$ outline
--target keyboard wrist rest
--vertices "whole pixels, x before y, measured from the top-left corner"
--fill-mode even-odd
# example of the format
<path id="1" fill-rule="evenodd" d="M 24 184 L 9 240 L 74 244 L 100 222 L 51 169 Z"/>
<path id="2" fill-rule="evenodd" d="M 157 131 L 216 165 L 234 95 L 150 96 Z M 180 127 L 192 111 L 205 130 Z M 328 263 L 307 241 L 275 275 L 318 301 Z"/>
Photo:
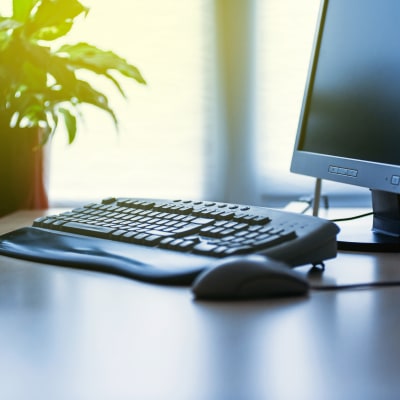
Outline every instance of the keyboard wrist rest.
<path id="1" fill-rule="evenodd" d="M 45 229 L 33 227 L 24 227 L 0 236 L 0 255 L 38 262 L 80 269 L 110 273 L 144 281 L 155 283 L 177 285 L 190 285 L 198 274 L 211 264 L 214 258 L 203 256 L 195 256 L 162 249 L 149 248 L 126 243 L 60 232 L 49 231 Z"/>

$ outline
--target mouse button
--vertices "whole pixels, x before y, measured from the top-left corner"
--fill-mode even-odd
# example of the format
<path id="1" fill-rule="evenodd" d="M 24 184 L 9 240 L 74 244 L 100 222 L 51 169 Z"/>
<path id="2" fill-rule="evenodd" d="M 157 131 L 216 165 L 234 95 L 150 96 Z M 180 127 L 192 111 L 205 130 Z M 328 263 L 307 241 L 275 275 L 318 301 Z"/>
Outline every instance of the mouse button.
<path id="1" fill-rule="evenodd" d="M 222 270 L 215 270 L 206 271 L 194 280 L 192 287 L 192 292 L 198 297 L 209 297 L 215 298 L 224 297 L 236 292 L 239 290 L 240 281 L 241 281 L 240 277 L 234 271 L 227 276 Z"/>
<path id="2" fill-rule="evenodd" d="M 307 281 L 299 280 L 287 280 L 283 281 L 280 279 L 269 278 L 267 279 L 259 279 L 243 283 L 238 290 L 239 295 L 245 297 L 262 297 L 266 298 L 271 297 L 298 296 L 307 294 L 309 290 L 309 285 Z"/>

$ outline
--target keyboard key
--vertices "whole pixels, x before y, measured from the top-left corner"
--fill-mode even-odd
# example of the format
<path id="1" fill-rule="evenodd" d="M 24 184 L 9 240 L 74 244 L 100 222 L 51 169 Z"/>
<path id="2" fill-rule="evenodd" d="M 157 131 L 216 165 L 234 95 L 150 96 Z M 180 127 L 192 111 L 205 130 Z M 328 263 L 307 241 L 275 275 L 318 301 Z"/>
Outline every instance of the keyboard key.
<path id="1" fill-rule="evenodd" d="M 116 198 L 112 197 L 108 197 L 110 198 L 106 198 L 102 200 L 102 204 L 106 205 L 114 203 L 116 200 Z"/>
<path id="2" fill-rule="evenodd" d="M 200 243 L 194 246 L 193 251 L 194 253 L 208 255 L 212 254 L 213 252 L 218 246 L 214 244 L 210 244 L 206 242 L 200 242 Z"/>
<path id="3" fill-rule="evenodd" d="M 101 237 L 105 237 L 109 234 L 115 230 L 115 228 L 105 227 L 107 226 L 89 225 L 76 222 L 66 222 L 62 227 L 63 230 L 68 232 L 87 235 L 92 236 Z"/>
<path id="4" fill-rule="evenodd" d="M 244 245 L 243 246 L 233 247 L 227 249 L 224 253 L 225 256 L 230 256 L 234 255 L 245 254 L 249 252 L 253 249 L 252 246 Z"/>
<path id="5" fill-rule="evenodd" d="M 173 231 L 173 234 L 177 237 L 185 236 L 186 235 L 190 235 L 199 232 L 202 226 L 202 225 L 190 223 L 189 224 L 183 227 L 177 229 Z"/>

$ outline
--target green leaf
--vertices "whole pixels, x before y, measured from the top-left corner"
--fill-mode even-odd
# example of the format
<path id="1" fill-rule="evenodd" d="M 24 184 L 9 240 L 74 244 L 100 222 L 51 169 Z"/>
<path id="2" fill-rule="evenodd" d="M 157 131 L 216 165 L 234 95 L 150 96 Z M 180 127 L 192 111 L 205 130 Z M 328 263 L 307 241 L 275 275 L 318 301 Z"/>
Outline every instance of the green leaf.
<path id="1" fill-rule="evenodd" d="M 43 28 L 54 27 L 62 26 L 66 22 L 71 22 L 74 18 L 83 13 L 87 15 L 88 8 L 84 7 L 78 0 L 42 0 L 42 1 L 32 19 L 32 24 L 37 32 L 38 31 Z"/>
<path id="2" fill-rule="evenodd" d="M 12 33 L 15 29 L 20 28 L 23 24 L 20 22 L 10 18 L 0 17 L 0 51 L 2 51 L 8 47 L 11 42 L 12 38 Z"/>
<path id="3" fill-rule="evenodd" d="M 23 25 L 22 23 L 14 19 L 2 17 L 0 17 L 0 31 L 7 31 L 19 28 L 20 27 Z"/>
<path id="4" fill-rule="evenodd" d="M 50 136 L 54 134 L 57 128 L 59 119 L 57 113 L 54 109 L 50 109 L 50 110 L 46 109 L 45 114 L 46 112 L 46 121 L 45 134 L 41 143 L 41 144 L 45 144 L 48 140 Z"/>
<path id="5" fill-rule="evenodd" d="M 86 43 L 63 46 L 56 52 L 45 42 L 64 37 L 71 29 L 77 17 L 87 14 L 88 10 L 79 0 L 11 0 L 13 5 L 13 17 L 0 17 L 0 120 L 5 121 L 5 125 L 39 126 L 45 130 L 45 140 L 54 133 L 60 120 L 65 121 L 69 144 L 74 141 L 77 129 L 77 118 L 81 117 L 80 110 L 82 104 L 92 105 L 108 113 L 118 130 L 118 123 L 115 113 L 111 108 L 106 95 L 93 88 L 90 83 L 77 78 L 80 69 L 100 75 L 112 82 L 123 96 L 126 96 L 118 79 L 123 76 L 144 84 L 145 81 L 139 70 L 124 59 L 111 51 L 105 51 Z"/>
<path id="6" fill-rule="evenodd" d="M 72 29 L 73 23 L 72 21 L 68 21 L 60 24 L 56 26 L 46 27 L 41 29 L 34 34 L 34 38 L 37 40 L 41 40 L 50 41 L 55 40 L 64 36 Z"/>
<path id="7" fill-rule="evenodd" d="M 68 66 L 68 61 L 59 57 L 55 56 L 51 54 L 50 49 L 42 46 L 30 46 L 25 48 L 29 61 L 45 74 L 49 74 L 54 77 L 56 83 L 67 86 L 74 86 L 77 80 L 76 79 L 75 74 Z M 41 82 L 43 83 L 42 87 L 47 87 L 42 80 Z"/>
<path id="8" fill-rule="evenodd" d="M 74 72 L 69 67 L 68 63 L 64 60 L 60 58 L 51 55 L 48 60 L 47 67 L 47 72 L 52 75 L 55 79 L 57 83 L 67 87 L 75 87 L 77 80 Z"/>
<path id="9" fill-rule="evenodd" d="M 78 84 L 76 88 L 76 97 L 80 103 L 85 103 L 93 105 L 109 113 L 113 120 L 117 129 L 118 127 L 118 122 L 114 112 L 109 106 L 107 97 L 90 86 L 87 82 L 83 81 L 78 81 Z"/>
<path id="10" fill-rule="evenodd" d="M 114 84 L 120 93 L 125 99 L 126 97 L 125 92 L 123 90 L 121 86 L 117 80 L 111 75 L 107 73 L 103 75 L 114 83 Z"/>
<path id="11" fill-rule="evenodd" d="M 45 87 L 47 80 L 47 76 L 46 72 L 41 68 L 39 68 L 32 64 L 25 61 L 22 66 L 23 75 L 21 76 L 21 80 L 24 85 L 29 88 L 30 91 L 41 91 L 43 87 Z"/>
<path id="12" fill-rule="evenodd" d="M 29 127 L 35 126 L 39 126 L 40 122 L 42 121 L 46 121 L 46 116 L 42 106 L 38 105 L 31 105 L 24 111 L 23 115 L 20 115 L 20 121 L 21 123 L 25 119 Z"/>
<path id="13" fill-rule="evenodd" d="M 29 17 L 33 8 L 39 1 L 40 0 L 13 0 L 13 19 L 14 19 L 21 22 L 25 22 Z"/>
<path id="14" fill-rule="evenodd" d="M 64 108 L 60 108 L 58 111 L 63 115 L 66 128 L 67 128 L 68 136 L 68 141 L 70 145 L 74 140 L 76 136 L 77 128 L 77 121 L 75 116 L 68 110 Z"/>
<path id="15" fill-rule="evenodd" d="M 15 125 L 21 126 L 22 125 L 31 127 L 34 126 L 39 126 L 40 121 L 46 121 L 46 115 L 42 104 L 38 98 L 34 95 L 30 94 L 26 94 L 14 100 L 13 107 L 17 110 L 18 114 L 18 118 Z"/>
<path id="16" fill-rule="evenodd" d="M 0 31 L 0 51 L 4 51 L 9 45 L 11 41 L 11 37 L 10 36 L 7 32 Z"/>
<path id="17" fill-rule="evenodd" d="M 106 76 L 109 70 L 115 70 L 125 76 L 133 79 L 140 83 L 144 84 L 146 83 L 138 68 L 130 64 L 124 59 L 111 51 L 105 51 L 87 43 L 82 42 L 74 45 L 64 45 L 56 52 L 61 55 L 65 55 L 75 67 L 89 69 L 96 73 L 105 75 Z"/>

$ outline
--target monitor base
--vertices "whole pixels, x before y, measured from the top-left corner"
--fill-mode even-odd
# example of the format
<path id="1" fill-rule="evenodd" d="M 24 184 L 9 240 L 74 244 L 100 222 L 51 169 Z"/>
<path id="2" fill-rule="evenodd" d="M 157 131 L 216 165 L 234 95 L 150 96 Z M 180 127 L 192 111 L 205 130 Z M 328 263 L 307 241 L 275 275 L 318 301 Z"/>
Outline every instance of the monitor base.
<path id="1" fill-rule="evenodd" d="M 386 235 L 378 234 L 372 232 L 370 226 L 368 231 L 350 232 L 346 232 L 346 230 L 341 230 L 337 238 L 338 250 L 344 251 L 367 252 L 400 252 L 400 238 Z"/>
<path id="2" fill-rule="evenodd" d="M 372 200 L 372 214 L 367 214 L 360 218 L 354 217 L 354 210 L 352 215 L 347 219 L 339 219 L 337 223 L 341 230 L 337 237 L 338 249 L 344 251 L 367 252 L 400 252 L 400 195 L 377 190 L 371 190 Z"/>
<path id="3" fill-rule="evenodd" d="M 337 237 L 338 249 L 344 251 L 367 252 L 400 252 L 400 237 L 392 235 L 377 233 L 372 230 L 374 218 L 374 216 L 366 214 L 364 217 L 355 219 L 342 220 L 335 223 L 340 227 L 340 231 Z M 346 214 L 357 215 L 357 212 L 348 210 Z"/>

